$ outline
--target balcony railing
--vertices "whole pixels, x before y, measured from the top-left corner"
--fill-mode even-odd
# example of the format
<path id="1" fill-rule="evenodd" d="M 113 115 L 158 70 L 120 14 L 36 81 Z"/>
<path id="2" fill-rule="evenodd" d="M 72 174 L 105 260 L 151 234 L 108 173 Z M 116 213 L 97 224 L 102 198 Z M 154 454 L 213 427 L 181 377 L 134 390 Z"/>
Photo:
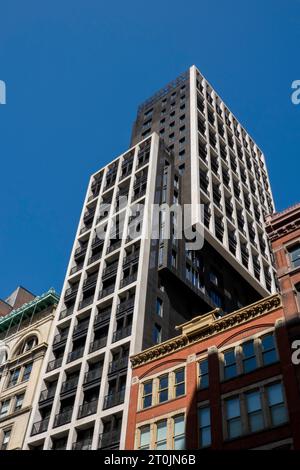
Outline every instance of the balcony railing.
<path id="1" fill-rule="evenodd" d="M 100 259 L 102 255 L 102 251 L 100 252 L 95 254 L 91 256 L 88 260 L 88 265 L 89 265 Z"/>
<path id="2" fill-rule="evenodd" d="M 72 390 L 76 390 L 78 383 L 79 377 L 74 377 L 70 379 L 69 379 L 62 383 L 61 392 L 61 394 L 68 393 L 72 391 Z"/>
<path id="3" fill-rule="evenodd" d="M 59 357 L 59 358 L 53 360 L 49 362 L 47 368 L 47 372 L 49 372 L 58 368 L 61 366 L 63 359 L 63 357 Z"/>
<path id="4" fill-rule="evenodd" d="M 91 450 L 92 444 L 92 439 L 90 438 L 88 439 L 87 439 L 73 443 L 72 448 L 72 450 Z"/>
<path id="5" fill-rule="evenodd" d="M 115 373 L 121 370 L 126 369 L 127 369 L 128 365 L 128 357 L 126 356 L 117 360 L 111 361 L 109 364 L 108 373 L 110 374 Z"/>
<path id="6" fill-rule="evenodd" d="M 118 446 L 120 440 L 121 430 L 122 429 L 118 429 L 113 431 L 101 434 L 99 437 L 99 443 L 98 447 L 99 449 L 108 448 L 112 448 L 116 446 Z"/>
<path id="7" fill-rule="evenodd" d="M 91 415 L 97 412 L 98 399 L 87 403 L 85 403 L 79 407 L 78 415 L 78 419 Z"/>
<path id="8" fill-rule="evenodd" d="M 118 316 L 125 312 L 130 311 L 128 310 L 133 310 L 135 301 L 135 298 L 129 298 L 129 299 L 125 301 L 120 303 L 117 307 L 117 311 L 116 316 Z"/>
<path id="9" fill-rule="evenodd" d="M 85 373 L 84 378 L 84 382 L 83 382 L 85 385 L 95 381 L 97 381 L 101 380 L 102 374 L 102 366 L 101 368 L 95 369 L 93 369 Z"/>
<path id="10" fill-rule="evenodd" d="M 41 392 L 39 399 L 39 403 L 49 400 L 53 398 L 54 398 L 55 394 L 55 388 L 49 388 L 51 389 L 46 389 Z"/>
<path id="11" fill-rule="evenodd" d="M 91 353 L 100 349 L 106 346 L 107 342 L 107 337 L 103 337 L 98 339 L 97 339 L 93 341 L 90 345 L 89 349 L 89 353 Z"/>
<path id="12" fill-rule="evenodd" d="M 97 326 L 108 321 L 110 321 L 109 320 L 111 316 L 111 308 L 107 308 L 107 309 L 100 311 L 95 318 L 94 325 L 95 326 Z"/>
<path id="13" fill-rule="evenodd" d="M 77 272 L 81 270 L 83 267 L 84 263 L 82 262 L 72 267 L 70 271 L 70 275 L 72 275 Z"/>
<path id="14" fill-rule="evenodd" d="M 136 260 L 138 260 L 139 256 L 139 251 L 135 251 L 137 252 L 134 252 L 125 257 L 123 261 L 123 265 L 129 264 L 130 263 Z"/>
<path id="15" fill-rule="evenodd" d="M 65 292 L 65 296 L 63 297 L 68 298 L 72 298 L 76 297 L 78 290 L 78 286 L 74 287 L 72 287 L 68 288 Z"/>
<path id="16" fill-rule="evenodd" d="M 57 346 L 58 344 L 63 342 L 66 341 L 66 340 L 68 336 L 68 330 L 56 335 L 55 336 L 53 340 L 53 346 Z"/>
<path id="17" fill-rule="evenodd" d="M 113 334 L 112 342 L 116 342 L 126 337 L 130 336 L 132 328 L 132 325 L 130 325 L 126 327 L 115 331 Z"/>
<path id="18" fill-rule="evenodd" d="M 137 273 L 135 273 L 131 275 L 123 278 L 120 283 L 120 288 L 122 288 L 136 281 L 137 277 Z"/>
<path id="19" fill-rule="evenodd" d="M 94 294 L 80 301 L 78 305 L 78 310 L 80 310 L 92 304 L 94 299 Z"/>
<path id="20" fill-rule="evenodd" d="M 49 417 L 33 424 L 33 427 L 31 432 L 31 436 L 42 433 L 47 431 L 49 423 Z"/>
<path id="21" fill-rule="evenodd" d="M 74 309 L 74 308 L 73 304 L 72 307 L 69 307 L 61 311 L 59 318 L 61 320 L 69 316 L 73 313 Z"/>
<path id="22" fill-rule="evenodd" d="M 82 322 L 77 324 L 74 328 L 73 332 L 73 336 L 75 336 L 82 333 L 87 331 L 88 330 L 89 322 L 89 318 L 88 320 L 82 321 Z"/>
<path id="23" fill-rule="evenodd" d="M 74 349 L 76 350 L 70 352 L 68 355 L 67 359 L 67 363 L 71 362 L 78 359 L 82 357 L 84 351 L 84 347 L 80 347 L 82 348 Z"/>
<path id="24" fill-rule="evenodd" d="M 54 425 L 52 426 L 56 427 L 61 426 L 70 422 L 72 417 L 73 408 L 61 412 L 56 415 L 54 421 Z"/>
<path id="25" fill-rule="evenodd" d="M 103 298 L 113 293 L 115 289 L 115 285 L 111 285 L 113 286 L 108 286 L 108 287 L 101 290 L 99 294 L 99 299 Z"/>
<path id="26" fill-rule="evenodd" d="M 125 390 L 122 390 L 122 391 L 114 393 L 108 394 L 108 395 L 104 397 L 104 403 L 103 408 L 104 410 L 118 405 L 124 402 L 125 392 Z"/>
<path id="27" fill-rule="evenodd" d="M 102 277 L 103 278 L 113 275 L 117 272 L 118 264 L 118 260 L 117 262 L 109 266 L 108 266 L 103 270 Z"/>
<path id="28" fill-rule="evenodd" d="M 122 240 L 118 240 L 116 241 L 108 247 L 107 252 L 107 254 L 112 252 L 120 248 Z"/>

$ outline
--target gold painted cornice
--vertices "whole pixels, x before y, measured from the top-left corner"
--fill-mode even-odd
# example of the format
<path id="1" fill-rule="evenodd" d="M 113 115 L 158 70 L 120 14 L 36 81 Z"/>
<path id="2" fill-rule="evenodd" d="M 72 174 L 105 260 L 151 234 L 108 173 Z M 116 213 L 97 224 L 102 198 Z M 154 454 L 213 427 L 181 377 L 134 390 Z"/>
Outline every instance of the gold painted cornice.
<path id="1" fill-rule="evenodd" d="M 196 317 L 190 321 L 176 328 L 182 330 L 182 334 L 158 345 L 153 346 L 130 358 L 131 362 L 133 368 L 160 358 L 180 350 L 189 345 L 198 342 L 239 325 L 246 323 L 255 318 L 271 312 L 282 306 L 280 294 L 274 294 L 246 307 L 240 309 L 229 314 L 220 317 L 220 310 L 216 309 L 203 315 Z"/>

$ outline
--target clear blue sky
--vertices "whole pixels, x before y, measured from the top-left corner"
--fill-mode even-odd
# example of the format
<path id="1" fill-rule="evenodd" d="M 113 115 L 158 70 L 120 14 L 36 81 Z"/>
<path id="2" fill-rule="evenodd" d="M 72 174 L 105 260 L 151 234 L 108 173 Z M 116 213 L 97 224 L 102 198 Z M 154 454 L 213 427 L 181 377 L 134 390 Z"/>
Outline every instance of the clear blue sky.
<path id="1" fill-rule="evenodd" d="M 293 105 L 290 98 L 292 81 L 299 79 L 300 1 L 254 0 L 245 2 L 234 0 L 144 1 L 58 0 L 4 1 L 0 1 L 0 79 L 7 83 L 7 105 L 0 107 L 1 208 L 0 227 L 0 297 L 5 297 L 20 283 L 38 295 L 53 285 L 60 292 L 89 176 L 128 147 L 131 128 L 137 105 L 155 91 L 193 64 L 197 65 L 263 150 L 266 155 L 277 211 L 299 201 L 299 180 L 300 106 Z"/>

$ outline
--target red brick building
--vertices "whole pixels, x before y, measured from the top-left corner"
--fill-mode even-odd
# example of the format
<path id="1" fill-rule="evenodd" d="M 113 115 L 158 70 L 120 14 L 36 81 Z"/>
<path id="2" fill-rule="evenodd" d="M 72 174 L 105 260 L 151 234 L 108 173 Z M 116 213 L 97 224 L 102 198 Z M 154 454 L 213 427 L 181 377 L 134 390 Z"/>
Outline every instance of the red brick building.
<path id="1" fill-rule="evenodd" d="M 126 449 L 262 449 L 283 448 L 300 449 L 300 380 L 299 367 L 291 362 L 292 350 L 291 345 L 296 338 L 300 339 L 298 292 L 300 280 L 300 204 L 268 220 L 268 231 L 274 251 L 282 295 L 276 294 L 229 314 L 223 316 L 218 309 L 200 316 L 181 326 L 181 334 L 177 337 L 146 350 L 132 358 L 133 374 L 126 442 Z"/>

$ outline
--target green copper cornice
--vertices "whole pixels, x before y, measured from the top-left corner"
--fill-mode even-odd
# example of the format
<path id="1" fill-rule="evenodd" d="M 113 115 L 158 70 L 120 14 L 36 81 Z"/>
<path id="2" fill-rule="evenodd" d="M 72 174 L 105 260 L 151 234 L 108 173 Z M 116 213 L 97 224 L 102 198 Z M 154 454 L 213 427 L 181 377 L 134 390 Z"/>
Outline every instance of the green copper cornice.
<path id="1" fill-rule="evenodd" d="M 44 310 L 50 306 L 53 306 L 57 304 L 59 300 L 59 296 L 52 287 L 49 290 L 40 296 L 35 297 L 33 300 L 25 304 L 19 308 L 11 311 L 10 313 L 0 318 L 0 333 L 15 325 L 19 323 L 22 318 L 24 320 L 32 315 Z"/>

